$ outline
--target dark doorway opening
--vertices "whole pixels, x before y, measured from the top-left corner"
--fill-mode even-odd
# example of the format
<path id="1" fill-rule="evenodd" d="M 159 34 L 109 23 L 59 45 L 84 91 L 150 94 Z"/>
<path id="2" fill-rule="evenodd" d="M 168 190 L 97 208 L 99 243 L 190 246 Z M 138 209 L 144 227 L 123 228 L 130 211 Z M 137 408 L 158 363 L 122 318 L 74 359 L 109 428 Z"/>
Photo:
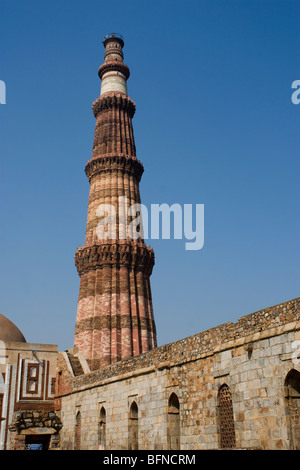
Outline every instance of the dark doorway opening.
<path id="1" fill-rule="evenodd" d="M 25 440 L 25 446 L 26 450 L 48 450 L 49 448 L 50 439 L 51 435 L 49 434 L 42 434 L 38 435 L 26 435 Z"/>

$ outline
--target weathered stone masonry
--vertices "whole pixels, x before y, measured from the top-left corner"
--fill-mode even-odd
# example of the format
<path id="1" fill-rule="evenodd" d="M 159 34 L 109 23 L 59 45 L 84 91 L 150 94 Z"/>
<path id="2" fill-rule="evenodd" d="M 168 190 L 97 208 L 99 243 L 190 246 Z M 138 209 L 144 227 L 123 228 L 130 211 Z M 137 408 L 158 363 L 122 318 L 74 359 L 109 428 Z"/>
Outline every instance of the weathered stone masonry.
<path id="1" fill-rule="evenodd" d="M 295 341 L 300 341 L 300 299 L 298 298 L 240 318 L 237 323 L 229 322 L 212 329 L 108 366 L 100 370 L 77 376 L 69 373 L 68 384 L 60 394 L 57 403 L 63 423 L 61 434 L 61 448 L 72 449 L 75 445 L 74 438 L 76 416 L 80 416 L 81 422 L 80 445 L 82 449 L 94 449 L 101 446 L 107 449 L 127 449 L 134 444 L 140 449 L 168 449 L 172 448 L 189 449 L 211 449 L 223 446 L 222 441 L 238 448 L 287 449 L 300 447 L 299 423 L 300 407 L 300 367 L 295 355 Z M 132 444 L 133 435 L 130 411 L 132 404 L 137 405 L 137 442 Z M 100 431 L 100 409 L 105 410 L 105 441 Z M 60 371 L 66 372 L 66 356 L 61 356 L 58 365 Z M 178 398 L 178 429 L 176 430 L 176 408 L 173 397 Z M 228 408 L 222 409 L 222 395 L 226 401 Z M 174 433 L 178 433 L 178 439 L 174 438 Z"/>

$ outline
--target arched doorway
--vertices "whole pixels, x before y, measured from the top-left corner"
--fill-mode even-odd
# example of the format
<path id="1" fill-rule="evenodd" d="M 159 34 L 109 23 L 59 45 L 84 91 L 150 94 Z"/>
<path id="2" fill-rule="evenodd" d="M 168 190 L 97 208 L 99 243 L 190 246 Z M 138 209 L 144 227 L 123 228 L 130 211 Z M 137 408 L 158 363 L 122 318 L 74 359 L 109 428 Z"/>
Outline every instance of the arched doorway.
<path id="1" fill-rule="evenodd" d="M 220 447 L 223 448 L 235 448 L 236 446 L 234 419 L 232 401 L 232 397 L 230 389 L 227 384 L 223 384 L 220 388 L 218 394 L 218 413 L 219 425 Z"/>
<path id="2" fill-rule="evenodd" d="M 169 398 L 168 405 L 168 446 L 169 450 L 180 450 L 180 406 L 178 398 L 176 394 L 172 393 Z"/>
<path id="3" fill-rule="evenodd" d="M 300 450 L 300 372 L 294 369 L 292 369 L 287 375 L 285 381 L 285 393 L 286 407 L 288 422 L 288 436 L 290 443 L 290 450 Z"/>

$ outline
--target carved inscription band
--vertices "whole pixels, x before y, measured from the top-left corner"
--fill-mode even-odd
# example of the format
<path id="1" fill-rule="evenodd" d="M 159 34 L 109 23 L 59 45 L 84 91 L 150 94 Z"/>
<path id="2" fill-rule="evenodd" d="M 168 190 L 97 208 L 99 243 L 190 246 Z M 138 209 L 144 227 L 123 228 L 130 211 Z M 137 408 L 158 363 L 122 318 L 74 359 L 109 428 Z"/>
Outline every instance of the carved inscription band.
<path id="1" fill-rule="evenodd" d="M 150 319 L 133 317 L 129 315 L 118 315 L 116 316 L 106 315 L 90 318 L 84 319 L 76 324 L 75 335 L 90 330 L 96 330 L 116 328 L 122 328 L 136 329 L 150 331 L 150 332 L 155 331 L 155 325 L 154 320 Z"/>
<path id="2" fill-rule="evenodd" d="M 154 253 L 152 249 L 143 244 L 137 245 L 138 244 L 129 243 L 123 244 L 114 243 L 110 244 L 106 244 L 96 245 L 89 247 L 78 248 L 75 255 L 75 264 L 80 277 L 83 273 L 93 269 L 101 268 L 105 266 L 117 267 L 118 266 L 126 266 L 130 269 L 140 270 L 141 272 L 151 275 L 154 264 Z"/>

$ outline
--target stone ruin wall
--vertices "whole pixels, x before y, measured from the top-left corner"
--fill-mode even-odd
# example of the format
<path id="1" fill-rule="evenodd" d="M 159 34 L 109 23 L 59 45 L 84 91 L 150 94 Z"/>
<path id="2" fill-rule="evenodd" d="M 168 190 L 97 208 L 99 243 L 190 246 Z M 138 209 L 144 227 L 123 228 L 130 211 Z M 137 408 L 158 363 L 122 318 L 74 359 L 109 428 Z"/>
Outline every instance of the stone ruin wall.
<path id="1" fill-rule="evenodd" d="M 180 402 L 180 449 L 212 449 L 220 447 L 220 433 L 218 411 L 218 390 L 226 383 L 231 392 L 234 421 L 235 439 L 237 448 L 289 449 L 291 445 L 285 385 L 285 378 L 292 369 L 300 372 L 300 366 L 293 358 L 295 341 L 300 341 L 300 298 L 274 306 L 240 318 L 235 324 L 230 322 L 173 343 L 168 344 L 136 357 L 121 361 L 98 371 L 69 378 L 68 387 L 62 390 L 58 401 L 63 425 L 61 436 L 61 448 L 70 449 L 75 447 L 76 414 L 81 416 L 81 430 L 80 445 L 82 449 L 94 449 L 99 447 L 99 415 L 101 407 L 105 408 L 106 414 L 105 449 L 128 449 L 129 440 L 128 415 L 133 400 L 137 403 L 139 412 L 138 427 L 138 449 L 162 450 L 170 448 L 168 402 L 170 395 L 175 392 Z M 60 367 L 64 368 L 61 358 Z"/>

